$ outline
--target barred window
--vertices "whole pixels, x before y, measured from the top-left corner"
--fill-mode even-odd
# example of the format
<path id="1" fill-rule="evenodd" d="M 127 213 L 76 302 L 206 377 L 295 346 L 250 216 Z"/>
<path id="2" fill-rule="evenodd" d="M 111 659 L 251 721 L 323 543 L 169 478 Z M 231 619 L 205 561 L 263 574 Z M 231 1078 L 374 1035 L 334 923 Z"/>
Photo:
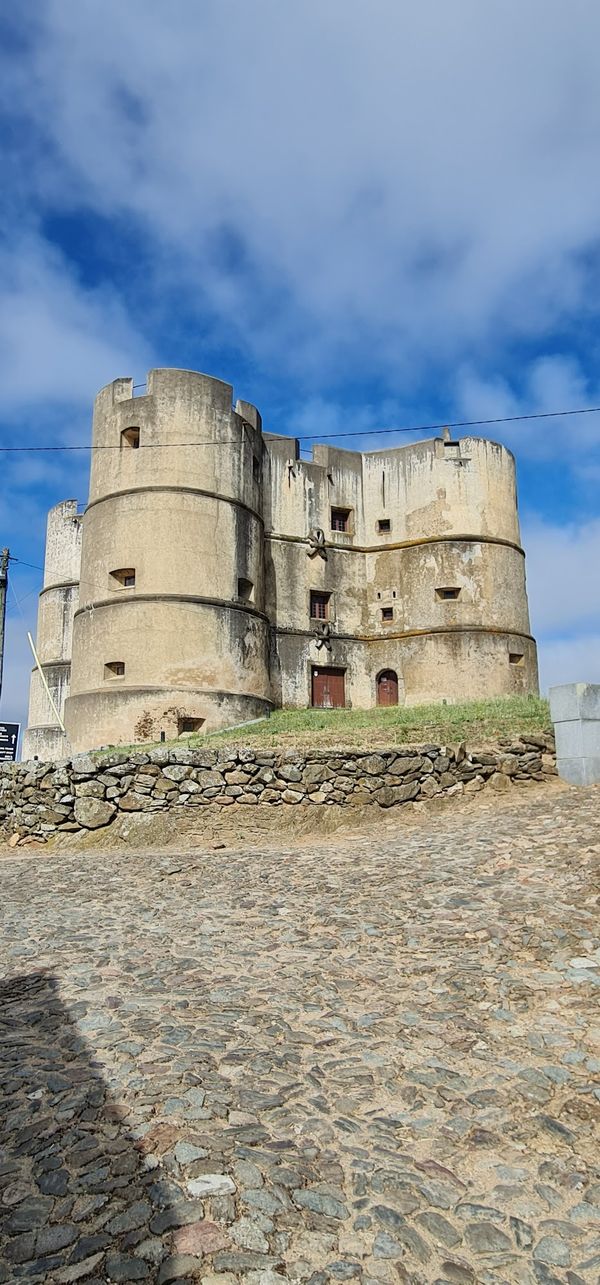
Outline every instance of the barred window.
<path id="1" fill-rule="evenodd" d="M 327 620 L 329 617 L 330 593 L 311 591 L 310 598 L 310 616 L 314 619 Z"/>
<path id="2" fill-rule="evenodd" d="M 341 532 L 348 532 L 350 525 L 350 518 L 351 510 L 342 508 L 332 508 L 331 513 L 331 530 Z"/>

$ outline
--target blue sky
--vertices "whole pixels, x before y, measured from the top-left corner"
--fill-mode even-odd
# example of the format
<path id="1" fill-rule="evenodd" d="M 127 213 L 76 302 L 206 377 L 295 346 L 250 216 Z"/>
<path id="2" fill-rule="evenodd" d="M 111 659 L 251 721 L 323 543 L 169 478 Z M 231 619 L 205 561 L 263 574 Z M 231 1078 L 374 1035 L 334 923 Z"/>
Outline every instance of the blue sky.
<path id="1" fill-rule="evenodd" d="M 591 0 L 486 0 L 423 0 L 419 7 L 394 0 L 305 0 L 298 6 L 275 0 L 77 0 L 24 0 L 0 21 L 0 96 L 3 188 L 0 257 L 0 443 L 82 443 L 89 441 L 91 404 L 97 388 L 121 374 L 143 381 L 149 366 L 173 365 L 206 371 L 233 382 L 237 395 L 260 406 L 267 429 L 301 435 L 508 415 L 600 404 L 600 81 L 597 74 L 600 10 Z M 533 628 L 539 641 L 542 683 L 600 679 L 600 414 L 508 426 L 490 432 L 516 452 Z M 24 719 L 30 663 L 24 631 L 34 626 L 47 509 L 62 498 L 86 499 L 87 455 L 0 456 L 0 545 L 9 544 L 14 557 L 1 716 Z"/>

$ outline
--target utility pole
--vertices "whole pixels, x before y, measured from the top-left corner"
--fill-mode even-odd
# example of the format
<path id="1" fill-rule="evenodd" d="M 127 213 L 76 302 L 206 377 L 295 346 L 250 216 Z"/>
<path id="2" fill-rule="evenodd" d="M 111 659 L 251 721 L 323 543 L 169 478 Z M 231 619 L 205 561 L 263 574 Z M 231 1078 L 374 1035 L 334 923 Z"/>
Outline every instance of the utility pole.
<path id="1" fill-rule="evenodd" d="M 0 695 L 1 697 L 4 651 L 6 602 L 8 579 L 9 549 L 5 547 L 0 553 Z"/>

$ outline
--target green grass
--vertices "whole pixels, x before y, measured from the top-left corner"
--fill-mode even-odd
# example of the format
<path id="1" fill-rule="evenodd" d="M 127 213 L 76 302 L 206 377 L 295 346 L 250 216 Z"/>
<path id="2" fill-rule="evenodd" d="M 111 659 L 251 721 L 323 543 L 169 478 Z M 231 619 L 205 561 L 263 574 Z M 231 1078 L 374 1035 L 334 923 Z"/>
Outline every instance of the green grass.
<path id="1" fill-rule="evenodd" d="M 529 731 L 551 731 L 548 701 L 534 697 L 511 697 L 502 699 L 484 700 L 452 705 L 433 704 L 410 707 L 381 708 L 366 710 L 276 710 L 268 720 L 244 728 L 216 733 L 199 738 L 203 743 L 278 747 L 319 745 L 332 746 L 389 745 L 427 740 L 434 741 L 467 741 L 472 745 Z"/>
<path id="2" fill-rule="evenodd" d="M 270 718 L 247 726 L 216 733 L 186 737 L 170 744 L 197 746 L 239 746 L 259 748 L 374 748 L 423 742 L 446 743 L 466 741 L 470 747 L 480 748 L 501 738 L 511 738 L 527 732 L 548 732 L 552 730 L 547 700 L 531 696 L 515 696 L 506 698 L 475 701 L 452 705 L 432 704 L 410 707 L 379 708 L 367 710 L 276 710 Z M 147 745 L 128 747 L 133 750 L 147 749 Z"/>

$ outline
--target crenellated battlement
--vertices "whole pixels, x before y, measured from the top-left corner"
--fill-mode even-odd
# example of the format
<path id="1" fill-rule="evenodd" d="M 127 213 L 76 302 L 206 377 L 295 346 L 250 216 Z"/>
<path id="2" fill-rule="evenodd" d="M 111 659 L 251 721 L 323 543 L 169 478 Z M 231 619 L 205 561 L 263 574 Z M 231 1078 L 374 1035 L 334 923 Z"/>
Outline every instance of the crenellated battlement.
<path id="1" fill-rule="evenodd" d="M 103 411 L 106 407 L 128 402 L 148 402 L 152 399 L 172 398 L 181 401 L 188 400 L 195 404 L 211 405 L 222 413 L 233 411 L 252 426 L 260 429 L 262 421 L 257 408 L 248 402 L 239 400 L 233 405 L 234 387 L 219 378 L 195 371 L 176 368 L 153 368 L 148 372 L 145 384 L 135 384 L 132 377 L 120 377 L 106 385 L 96 395 L 94 405 Z M 142 388 L 144 393 L 135 393 Z"/>
<path id="2" fill-rule="evenodd" d="M 47 522 L 44 568 L 44 589 L 78 581 L 80 565 L 82 533 L 82 517 L 79 513 L 77 500 L 71 499 L 60 502 L 49 511 Z"/>
<path id="3" fill-rule="evenodd" d="M 102 389 L 95 400 L 93 422 L 93 445 L 98 448 L 92 455 L 89 502 L 94 504 L 104 497 L 161 485 L 172 488 L 189 487 L 214 491 L 252 506 L 255 502 L 253 459 L 261 460 L 263 447 L 259 412 L 248 402 L 237 402 L 234 410 L 232 386 L 224 381 L 193 371 L 160 368 L 149 371 L 143 396 L 134 396 L 135 386 L 131 378 L 120 378 Z"/>

